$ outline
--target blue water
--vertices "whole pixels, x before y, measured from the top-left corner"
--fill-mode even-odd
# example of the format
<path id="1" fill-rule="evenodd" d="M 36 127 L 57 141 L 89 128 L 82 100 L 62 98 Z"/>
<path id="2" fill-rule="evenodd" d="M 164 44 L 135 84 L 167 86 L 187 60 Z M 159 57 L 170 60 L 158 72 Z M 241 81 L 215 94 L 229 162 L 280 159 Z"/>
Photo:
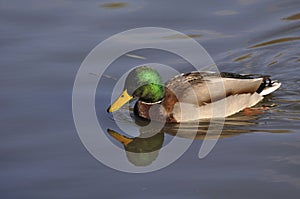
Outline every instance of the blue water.
<path id="1" fill-rule="evenodd" d="M 0 196 L 5 199 L 18 198 L 158 198 L 298 198 L 300 191 L 299 153 L 300 145 L 299 122 L 300 110 L 299 101 L 300 27 L 299 14 L 300 2 L 296 0 L 277 1 L 273 0 L 262 1 L 252 0 L 209 1 L 140 1 L 130 0 L 116 5 L 109 1 L 54 0 L 50 1 L 26 0 L 0 1 L 1 40 L 0 116 L 1 128 L 0 151 Z M 221 71 L 270 74 L 273 78 L 281 81 L 283 85 L 278 91 L 265 99 L 261 104 L 271 106 L 270 110 L 249 119 L 249 124 L 237 124 L 234 129 L 227 126 L 227 131 L 230 135 L 220 139 L 211 153 L 201 161 L 197 156 L 202 140 L 196 140 L 184 155 L 171 165 L 161 170 L 145 174 L 127 174 L 108 168 L 92 157 L 82 144 L 75 128 L 72 115 L 72 90 L 76 74 L 82 61 L 97 44 L 112 35 L 128 29 L 148 26 L 170 28 L 190 35 L 205 47 L 216 63 Z M 110 101 L 110 92 L 119 77 L 133 65 L 143 64 L 145 60 L 124 56 L 115 62 L 106 72 L 107 78 L 102 78 L 96 96 L 96 107 L 99 121 L 108 128 L 117 128 L 106 109 Z M 190 68 L 176 57 L 165 52 L 146 50 L 135 53 L 146 58 L 146 62 L 156 62 L 171 65 L 181 72 L 188 72 Z M 173 135 L 165 134 L 165 141 L 172 139 Z"/>

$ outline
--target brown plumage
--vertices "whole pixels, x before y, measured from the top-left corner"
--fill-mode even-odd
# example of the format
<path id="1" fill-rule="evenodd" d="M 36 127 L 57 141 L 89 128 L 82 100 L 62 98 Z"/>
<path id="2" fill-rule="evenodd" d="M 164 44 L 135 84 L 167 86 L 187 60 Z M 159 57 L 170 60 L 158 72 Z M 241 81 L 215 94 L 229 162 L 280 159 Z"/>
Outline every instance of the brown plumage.
<path id="1" fill-rule="evenodd" d="M 243 75 L 232 73 L 219 73 L 221 74 L 206 72 L 189 72 L 191 73 L 181 74 L 174 77 L 165 84 L 165 96 L 161 101 L 154 103 L 147 103 L 142 101 L 138 101 L 135 106 L 135 113 L 142 118 L 171 123 L 175 123 L 188 121 L 207 118 L 211 118 L 212 116 L 221 117 L 225 117 L 238 112 L 247 107 L 251 107 L 263 99 L 263 97 L 256 92 L 265 82 L 266 76 Z M 226 110 L 214 115 L 211 113 L 213 109 L 218 110 L 216 112 L 225 106 Z"/>

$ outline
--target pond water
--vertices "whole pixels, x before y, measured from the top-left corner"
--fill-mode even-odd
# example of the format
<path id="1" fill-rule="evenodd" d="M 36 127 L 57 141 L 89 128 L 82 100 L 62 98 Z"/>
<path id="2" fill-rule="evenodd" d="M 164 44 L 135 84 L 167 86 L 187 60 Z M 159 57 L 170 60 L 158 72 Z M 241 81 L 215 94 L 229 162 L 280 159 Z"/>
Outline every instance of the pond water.
<path id="1" fill-rule="evenodd" d="M 202 1 L 141 1 L 131 0 L 118 2 L 95 0 L 89 1 L 65 0 L 40 1 L 36 0 L 0 1 L 1 40 L 1 95 L 0 184 L 0 198 L 167 198 L 298 198 L 300 191 L 300 136 L 299 132 L 300 108 L 299 85 L 300 65 L 300 0 L 277 1 L 273 0 L 260 1 L 256 0 Z M 80 140 L 73 121 L 72 110 L 72 90 L 76 74 L 82 62 L 89 52 L 100 42 L 112 35 L 129 29 L 148 26 L 169 28 L 185 33 L 203 45 L 217 65 L 220 71 L 268 74 L 282 83 L 282 88 L 267 97 L 257 106 L 266 106 L 270 109 L 262 114 L 247 116 L 240 113 L 227 119 L 221 137 L 210 154 L 203 159 L 198 159 L 198 153 L 203 140 L 205 122 L 197 126 L 186 126 L 187 133 L 184 139 L 189 139 L 189 129 L 199 128 L 197 138 L 183 156 L 169 166 L 161 170 L 143 174 L 133 174 L 116 171 L 102 164 L 90 155 Z M 114 84 L 129 68 L 145 63 L 160 63 L 168 65 L 181 72 L 188 72 L 193 69 L 190 65 L 171 53 L 150 49 L 137 51 L 119 58 L 105 72 L 105 76 L 101 78 L 96 95 L 96 110 L 99 122 L 103 126 L 121 134 L 112 116 L 106 112 Z M 148 143 L 155 143 L 158 148 L 169 143 L 174 137 L 175 126 L 166 129 L 166 133 L 154 137 Z M 120 114 L 118 118 L 129 126 L 134 124 L 128 117 Z M 166 39 L 186 39 L 177 35 L 173 35 Z M 122 149 L 123 146 L 108 135 L 112 141 Z"/>

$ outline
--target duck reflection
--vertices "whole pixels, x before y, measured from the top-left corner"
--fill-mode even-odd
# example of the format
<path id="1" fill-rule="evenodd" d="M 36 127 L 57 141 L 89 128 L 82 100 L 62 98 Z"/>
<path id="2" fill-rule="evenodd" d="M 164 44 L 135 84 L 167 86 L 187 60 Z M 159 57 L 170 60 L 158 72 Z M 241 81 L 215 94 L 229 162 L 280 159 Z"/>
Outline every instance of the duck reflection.
<path id="1" fill-rule="evenodd" d="M 245 125 L 255 125 L 255 116 L 248 116 L 246 117 L 240 117 L 240 120 L 233 118 L 226 120 L 224 128 L 221 133 L 216 131 L 211 131 L 207 133 L 210 125 L 215 125 L 217 124 L 212 124 L 208 121 L 204 121 L 196 123 L 181 124 L 167 124 L 161 129 L 149 128 L 145 128 L 145 121 L 139 118 L 135 118 L 135 122 L 139 127 L 140 135 L 137 137 L 131 137 L 125 136 L 125 133 L 117 132 L 111 129 L 107 129 L 108 134 L 116 140 L 122 144 L 125 150 L 127 159 L 136 166 L 146 166 L 151 164 L 159 155 L 159 151 L 163 146 L 165 138 L 165 133 L 172 136 L 178 136 L 183 138 L 200 140 L 207 139 L 217 139 L 218 137 L 222 138 L 231 137 L 243 133 L 250 132 L 250 131 L 239 129 L 233 129 L 232 126 Z M 181 133 L 178 133 L 180 128 Z"/>
<path id="2" fill-rule="evenodd" d="M 149 126 L 150 122 L 149 121 L 141 120 L 137 119 L 135 122 L 139 128 L 140 133 L 139 137 L 130 138 L 117 132 L 113 130 L 109 129 L 107 131 L 111 137 L 123 144 L 126 154 L 127 158 L 130 162 L 136 166 L 145 166 L 149 165 L 158 157 L 159 151 L 162 147 L 164 142 L 164 135 L 163 128 L 161 128 L 161 124 L 153 122 Z"/>
<path id="3" fill-rule="evenodd" d="M 225 120 L 204 121 L 200 121 L 196 123 L 180 124 L 166 125 L 164 129 L 165 133 L 174 136 L 178 136 L 184 138 L 198 140 L 211 139 L 228 138 L 242 134 L 249 133 L 255 131 L 250 127 L 258 123 L 258 115 L 244 115 L 242 113 L 236 115 L 233 117 L 226 118 Z M 221 126 L 215 129 L 210 127 L 214 127 L 215 126 Z M 180 128 L 181 133 L 179 134 L 177 133 Z"/>
<path id="4" fill-rule="evenodd" d="M 133 164 L 136 166 L 146 166 L 151 164 L 157 157 L 159 153 L 159 150 L 162 148 L 164 140 L 164 133 L 160 132 L 150 137 L 140 137 L 130 138 L 123 135 L 113 130 L 109 129 L 108 128 L 108 133 L 115 139 L 121 143 L 122 143 L 126 152 L 127 159 Z"/>
<path id="5" fill-rule="evenodd" d="M 266 99 L 263 106 L 244 111 L 222 120 L 206 121 L 204 120 L 191 123 L 171 124 L 165 124 L 163 127 L 159 125 L 149 125 L 150 122 L 138 117 L 131 115 L 139 129 L 140 136 L 131 138 L 124 135 L 126 134 L 109 129 L 107 130 L 108 134 L 123 145 L 126 152 L 127 159 L 136 166 L 146 166 L 151 164 L 159 156 L 159 151 L 163 146 L 166 134 L 168 135 L 175 136 L 187 139 L 201 140 L 208 139 L 219 139 L 228 138 L 246 133 L 257 132 L 286 133 L 282 131 L 274 129 L 261 129 L 257 128 L 259 125 L 259 118 L 261 114 L 265 113 L 265 110 L 274 105 L 268 103 L 268 99 Z M 218 125 L 222 125 L 221 132 L 217 129 L 211 129 L 211 126 L 216 126 Z M 122 119 L 123 120 L 123 114 Z"/>

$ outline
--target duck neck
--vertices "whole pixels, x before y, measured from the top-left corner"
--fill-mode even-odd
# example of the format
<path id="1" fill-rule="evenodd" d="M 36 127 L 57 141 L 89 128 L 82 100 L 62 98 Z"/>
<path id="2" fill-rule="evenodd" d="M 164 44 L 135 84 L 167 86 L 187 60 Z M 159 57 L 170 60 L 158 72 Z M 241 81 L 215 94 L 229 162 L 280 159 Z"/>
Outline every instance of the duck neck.
<path id="1" fill-rule="evenodd" d="M 160 109 L 160 106 L 154 106 L 161 103 L 161 101 L 158 101 L 153 103 L 149 103 L 139 100 L 135 103 L 134 110 L 135 115 L 136 115 L 140 117 L 148 120 L 153 119 L 151 120 L 160 121 L 163 116 Z M 151 118 L 150 117 L 150 109 L 151 107 L 151 112 L 157 113 L 151 116 Z"/>

